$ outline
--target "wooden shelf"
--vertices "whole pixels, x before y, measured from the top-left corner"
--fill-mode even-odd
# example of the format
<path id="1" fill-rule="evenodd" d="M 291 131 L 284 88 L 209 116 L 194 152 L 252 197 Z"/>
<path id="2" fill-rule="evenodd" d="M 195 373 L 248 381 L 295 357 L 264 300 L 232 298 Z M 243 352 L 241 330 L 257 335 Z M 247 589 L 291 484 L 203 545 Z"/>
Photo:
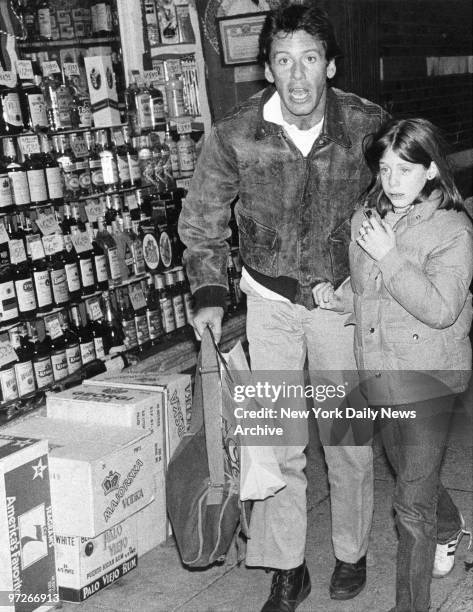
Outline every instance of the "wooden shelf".
<path id="1" fill-rule="evenodd" d="M 82 38 L 61 39 L 55 40 L 44 40 L 27 42 L 27 41 L 18 43 L 18 47 L 21 49 L 41 49 L 53 47 L 62 47 L 85 46 L 91 46 L 109 44 L 117 43 L 121 39 L 117 36 L 110 36 L 112 37 Z"/>

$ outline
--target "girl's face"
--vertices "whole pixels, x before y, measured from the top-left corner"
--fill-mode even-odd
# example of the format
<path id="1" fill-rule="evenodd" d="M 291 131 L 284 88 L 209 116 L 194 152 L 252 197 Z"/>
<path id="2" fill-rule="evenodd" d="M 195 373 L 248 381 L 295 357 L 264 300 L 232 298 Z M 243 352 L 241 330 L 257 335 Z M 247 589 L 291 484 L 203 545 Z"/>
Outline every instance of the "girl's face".
<path id="1" fill-rule="evenodd" d="M 436 167 L 432 162 L 428 169 L 421 164 L 412 163 L 404 160 L 391 149 L 388 149 L 381 158 L 379 164 L 379 174 L 383 190 L 386 195 L 391 202 L 395 211 L 399 212 L 409 207 L 425 186 L 427 180 L 433 178 L 436 173 Z"/>

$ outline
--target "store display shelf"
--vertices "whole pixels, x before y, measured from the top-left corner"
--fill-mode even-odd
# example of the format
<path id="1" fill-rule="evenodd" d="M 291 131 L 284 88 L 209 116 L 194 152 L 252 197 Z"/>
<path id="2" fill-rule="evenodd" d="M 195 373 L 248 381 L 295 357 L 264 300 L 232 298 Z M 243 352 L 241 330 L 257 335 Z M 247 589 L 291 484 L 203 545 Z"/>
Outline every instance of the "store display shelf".
<path id="1" fill-rule="evenodd" d="M 175 43 L 172 45 L 155 45 L 150 48 L 150 55 L 152 59 L 156 58 L 160 58 L 173 57 L 177 55 L 185 55 L 195 53 L 196 49 L 196 43 Z"/>
<path id="2" fill-rule="evenodd" d="M 25 41 L 18 43 L 19 49 L 40 49 L 60 46 L 60 47 L 87 46 L 91 46 L 115 43 L 119 42 L 120 38 L 117 36 L 111 36 L 109 37 L 101 37 L 75 38 L 51 40 L 29 41 Z"/>
<path id="3" fill-rule="evenodd" d="M 14 134 L 9 133 L 7 134 L 0 134 L 0 139 L 7 138 L 18 138 L 32 136 L 37 136 L 42 133 L 46 134 L 50 137 L 75 133 L 80 133 L 90 131 L 96 131 L 106 129 L 117 129 L 128 126 L 127 122 L 105 126 L 94 126 L 80 127 L 63 130 L 39 130 L 35 131 L 29 130 L 22 131 Z"/>

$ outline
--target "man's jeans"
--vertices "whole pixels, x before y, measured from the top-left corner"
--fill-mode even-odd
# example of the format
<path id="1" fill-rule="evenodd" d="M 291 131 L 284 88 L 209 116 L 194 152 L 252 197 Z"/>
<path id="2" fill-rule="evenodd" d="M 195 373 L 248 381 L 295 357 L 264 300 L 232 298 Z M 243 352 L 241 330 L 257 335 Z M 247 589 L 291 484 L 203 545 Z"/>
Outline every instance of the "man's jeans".
<path id="1" fill-rule="evenodd" d="M 341 383 L 356 371 L 353 353 L 353 327 L 344 325 L 346 317 L 319 309 L 310 311 L 299 305 L 261 298 L 242 280 L 241 287 L 248 297 L 247 331 L 252 371 L 276 370 L 287 373 L 292 383 L 304 384 L 304 364 L 308 355 L 310 370 L 332 370 L 334 378 L 339 376 Z M 308 441 L 308 424 L 306 419 L 293 419 L 284 441 L 279 440 L 274 450 L 287 486 L 267 500 L 255 502 L 252 513 L 246 561 L 247 565 L 287 569 L 297 567 L 304 560 L 307 520 L 306 511 L 306 478 L 304 472 L 306 461 L 304 449 Z M 330 486 L 332 525 L 332 540 L 336 557 L 347 562 L 355 562 L 366 553 L 373 510 L 373 473 L 372 450 L 369 446 L 324 446 Z M 296 410 L 307 409 L 306 399 L 291 399 L 288 406 Z"/>
<path id="2" fill-rule="evenodd" d="M 440 481 L 439 474 L 446 443 L 454 398 L 448 396 L 427 401 L 393 407 L 397 410 L 415 410 L 417 416 L 413 419 L 390 419 L 383 423 L 380 431 L 386 452 L 396 474 L 396 484 L 393 502 L 399 535 L 397 559 L 396 597 L 395 612 L 425 612 L 429 610 L 431 576 L 434 562 L 436 543 L 447 543 L 461 531 L 461 521 L 458 510 Z"/>

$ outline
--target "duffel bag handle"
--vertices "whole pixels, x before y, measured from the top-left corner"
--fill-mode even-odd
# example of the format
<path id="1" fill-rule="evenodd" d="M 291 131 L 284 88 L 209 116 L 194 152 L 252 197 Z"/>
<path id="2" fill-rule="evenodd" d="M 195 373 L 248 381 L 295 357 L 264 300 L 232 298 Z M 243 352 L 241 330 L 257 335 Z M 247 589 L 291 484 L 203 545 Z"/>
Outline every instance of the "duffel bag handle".
<path id="1" fill-rule="evenodd" d="M 222 435 L 222 396 L 219 358 L 215 341 L 211 329 L 207 326 L 203 333 L 201 343 L 201 365 L 200 370 L 202 383 L 203 407 L 206 445 L 207 451 L 210 482 L 210 486 L 207 498 L 207 505 L 221 504 L 223 497 L 223 491 L 225 479 L 224 474 L 224 461 Z"/>

